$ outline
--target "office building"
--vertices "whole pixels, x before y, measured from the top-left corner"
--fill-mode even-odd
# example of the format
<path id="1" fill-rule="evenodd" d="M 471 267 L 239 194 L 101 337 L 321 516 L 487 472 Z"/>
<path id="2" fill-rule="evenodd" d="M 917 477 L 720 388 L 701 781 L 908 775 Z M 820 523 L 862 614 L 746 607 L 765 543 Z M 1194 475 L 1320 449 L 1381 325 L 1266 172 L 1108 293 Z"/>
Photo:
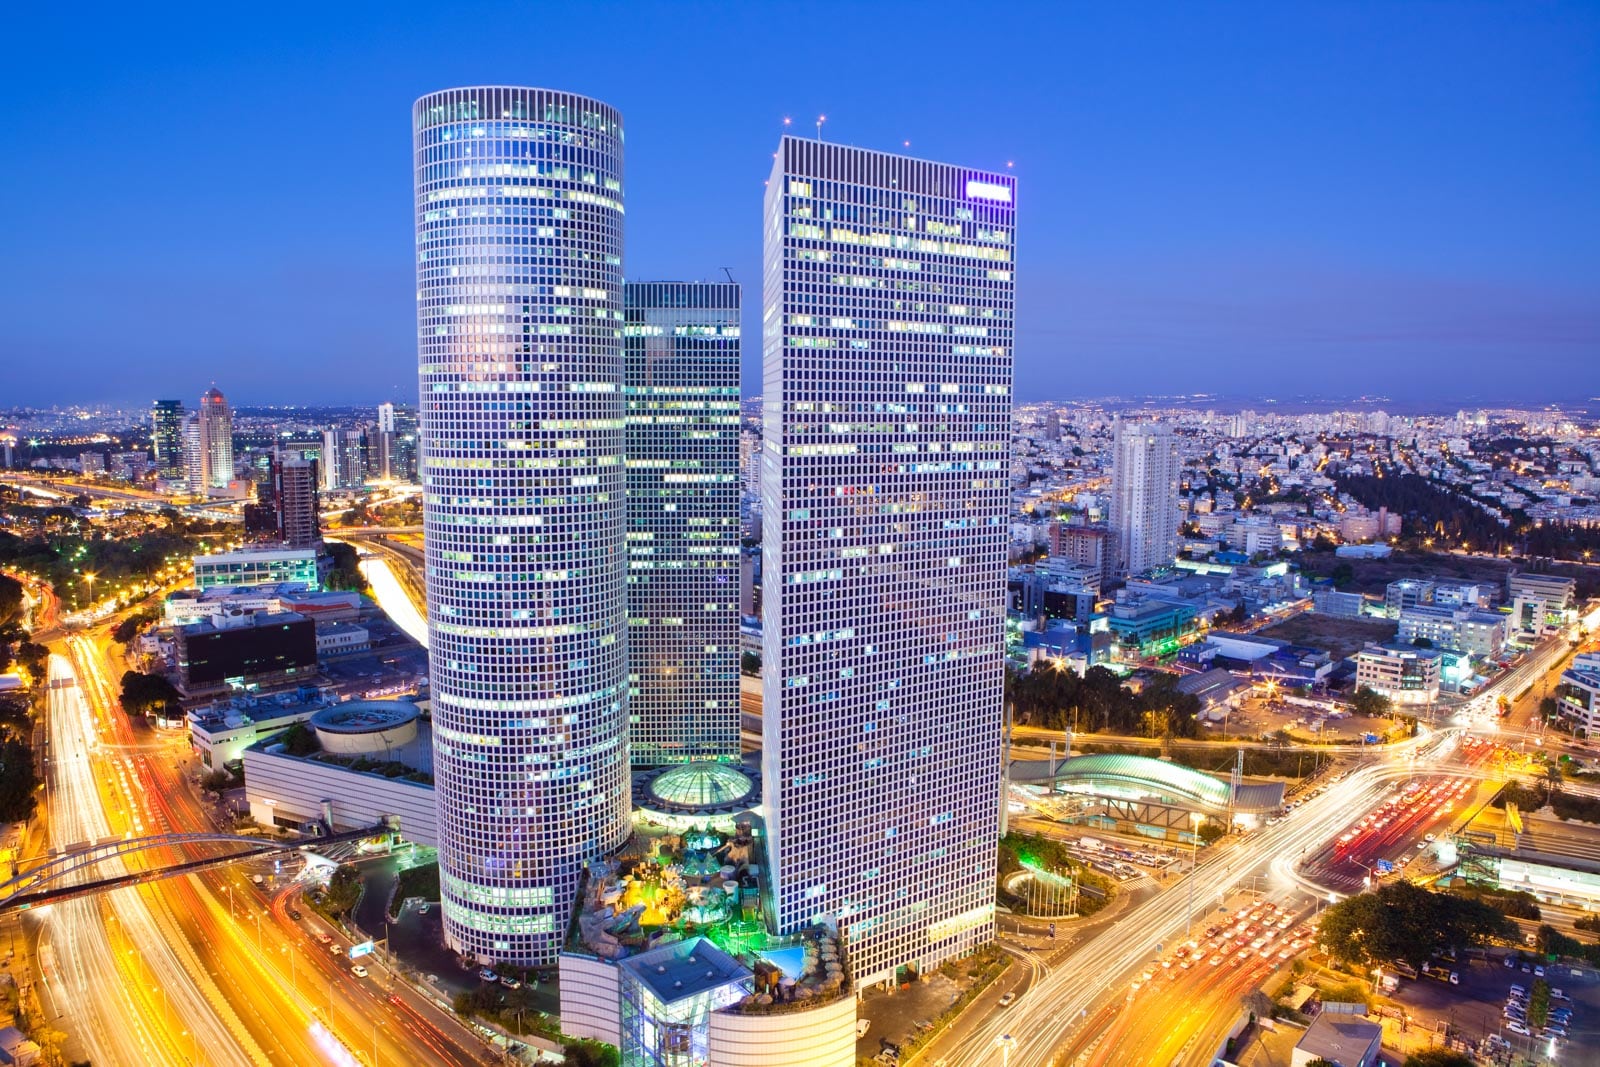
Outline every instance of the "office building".
<path id="1" fill-rule="evenodd" d="M 1102 527 L 1056 522 L 1052 522 L 1048 529 L 1050 556 L 1067 560 L 1103 572 L 1112 564 L 1111 554 L 1108 550 L 1108 531 Z"/>
<path id="2" fill-rule="evenodd" d="M 1180 465 L 1177 442 L 1169 427 L 1148 423 L 1129 423 L 1119 420 L 1115 426 L 1109 524 L 1115 540 L 1116 575 L 1138 575 L 1158 567 L 1171 565 L 1177 553 L 1180 521 L 1179 494 Z"/>
<path id="3" fill-rule="evenodd" d="M 567 93 L 531 88 L 479 87 L 443 90 L 417 100 L 414 111 L 418 318 L 430 674 L 439 814 L 439 849 L 444 935 L 453 949 L 475 958 L 549 964 L 563 943 L 584 863 L 618 847 L 629 833 L 622 263 L 623 242 L 622 127 L 619 113 L 603 103 Z"/>
<path id="4" fill-rule="evenodd" d="M 197 589 L 204 590 L 220 586 L 229 587 L 291 583 L 301 583 L 312 591 L 318 591 L 331 565 L 331 558 L 319 555 L 318 547 L 249 549 L 191 557 Z"/>
<path id="5" fill-rule="evenodd" d="M 157 474 L 160 478 L 172 480 L 185 478 L 184 439 L 184 406 L 180 400 L 156 400 L 153 405 L 151 413 L 152 433 L 152 447 Z"/>
<path id="6" fill-rule="evenodd" d="M 324 431 L 320 465 L 322 488 L 328 491 L 358 489 L 364 484 L 366 476 L 366 444 L 364 431 L 357 429 L 330 429 Z"/>
<path id="7" fill-rule="evenodd" d="M 1437 700 L 1440 691 L 1442 660 L 1439 650 L 1392 643 L 1366 646 L 1356 656 L 1356 682 L 1358 688 L 1368 688 L 1388 698 L 1397 706 L 1428 704 Z"/>
<path id="8" fill-rule="evenodd" d="M 1436 604 L 1418 604 L 1402 611 L 1398 618 L 1397 639 L 1402 642 L 1414 643 L 1420 640 L 1432 647 L 1466 653 L 1478 659 L 1496 659 L 1504 652 L 1507 641 L 1507 615 L 1483 611 L 1474 607 L 1454 607 Z"/>
<path id="9" fill-rule="evenodd" d="M 321 547 L 318 463 L 301 457 L 298 453 L 282 452 L 272 455 L 269 472 L 271 501 L 275 523 L 276 538 L 287 548 L 299 549 Z"/>
<path id="10" fill-rule="evenodd" d="M 376 450 L 373 464 L 376 477 L 386 480 L 414 483 L 418 480 L 418 424 L 416 412 L 385 402 L 378 407 Z"/>
<path id="11" fill-rule="evenodd" d="M 198 488 L 191 485 L 191 491 L 206 492 L 216 489 L 227 489 L 234 478 L 232 427 L 231 411 L 226 400 L 219 390 L 213 387 L 202 394 L 198 419 L 201 455 L 201 484 Z"/>
<path id="12" fill-rule="evenodd" d="M 184 479 L 186 491 L 192 494 L 203 495 L 205 491 L 206 466 L 203 439 L 199 416 L 192 414 L 185 418 L 182 433 L 184 464 Z"/>
<path id="13" fill-rule="evenodd" d="M 79 453 L 78 464 L 80 473 L 87 475 L 100 475 L 106 473 L 107 466 L 105 453 L 96 451 L 87 451 Z"/>
<path id="14" fill-rule="evenodd" d="M 627 448 L 628 639 L 630 755 L 634 767 L 704 759 L 737 761 L 740 755 L 739 642 L 740 489 L 739 485 L 740 287 L 734 283 L 631 282 L 624 285 L 624 345 Z"/>
<path id="15" fill-rule="evenodd" d="M 317 669 L 316 624 L 310 619 L 288 612 L 273 614 L 216 615 L 207 620 L 175 628 L 174 641 L 178 689 L 186 697 L 283 684 L 315 676 Z"/>
<path id="16" fill-rule="evenodd" d="M 999 776 L 1012 380 L 1014 178 L 788 136 L 781 141 L 765 196 L 763 529 L 764 772 L 774 916 L 781 932 L 830 915 L 847 928 L 852 971 L 858 986 L 933 965 L 993 938 L 1000 789 Z"/>
<path id="17" fill-rule="evenodd" d="M 1600 652 L 1584 652 L 1575 655 L 1560 677 L 1561 684 L 1557 690 L 1557 713 L 1570 727 L 1575 737 L 1593 739 L 1600 728 Z"/>

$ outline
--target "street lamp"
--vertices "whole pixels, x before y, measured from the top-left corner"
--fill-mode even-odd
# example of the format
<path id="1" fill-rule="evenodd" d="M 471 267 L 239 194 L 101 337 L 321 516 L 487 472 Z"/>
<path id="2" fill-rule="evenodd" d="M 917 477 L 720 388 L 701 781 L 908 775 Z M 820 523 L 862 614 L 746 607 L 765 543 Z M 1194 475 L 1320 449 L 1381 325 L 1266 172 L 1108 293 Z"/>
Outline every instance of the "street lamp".
<path id="1" fill-rule="evenodd" d="M 1191 868 L 1189 876 L 1188 899 L 1186 919 L 1186 936 L 1192 932 L 1192 922 L 1194 895 L 1195 875 L 1197 867 L 1197 856 L 1198 830 L 1204 818 L 1203 814 L 1199 812 L 1190 812 L 1190 819 L 1193 824 L 1191 834 Z"/>

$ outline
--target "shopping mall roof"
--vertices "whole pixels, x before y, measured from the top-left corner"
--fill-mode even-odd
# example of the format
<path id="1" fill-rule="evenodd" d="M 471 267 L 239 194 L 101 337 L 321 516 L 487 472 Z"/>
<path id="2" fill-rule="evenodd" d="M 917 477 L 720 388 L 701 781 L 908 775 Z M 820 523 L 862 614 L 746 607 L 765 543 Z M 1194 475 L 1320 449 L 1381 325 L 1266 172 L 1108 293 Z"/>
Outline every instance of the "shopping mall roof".
<path id="1" fill-rule="evenodd" d="M 1119 795 L 1129 790 L 1143 790 L 1151 799 L 1177 806 L 1212 812 L 1259 813 L 1277 810 L 1283 804 L 1284 783 L 1276 782 L 1240 784 L 1236 793 L 1230 782 L 1173 762 L 1132 755 L 1090 754 L 1059 760 L 1021 760 L 1011 763 L 1011 782 L 1018 784 L 1044 784 L 1054 781 L 1058 786 L 1083 788 L 1092 793 L 1104 788 L 1117 790 Z"/>

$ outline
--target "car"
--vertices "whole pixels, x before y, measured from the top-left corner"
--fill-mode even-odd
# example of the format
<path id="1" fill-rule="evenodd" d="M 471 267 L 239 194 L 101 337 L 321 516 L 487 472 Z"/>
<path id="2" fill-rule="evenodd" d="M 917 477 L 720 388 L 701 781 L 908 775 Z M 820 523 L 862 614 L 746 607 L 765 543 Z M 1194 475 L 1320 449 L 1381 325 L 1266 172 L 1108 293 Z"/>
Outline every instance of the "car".
<path id="1" fill-rule="evenodd" d="M 1424 836 L 1424 841 L 1430 843 L 1436 839 L 1434 833 L 1429 833 Z"/>
<path id="2" fill-rule="evenodd" d="M 420 914 L 428 914 L 431 910 L 431 903 L 425 902 L 419 906 L 418 910 Z"/>
<path id="3" fill-rule="evenodd" d="M 1458 972 L 1452 971 L 1449 975 L 1449 983 L 1453 985 L 1460 985 L 1460 977 Z"/>
<path id="4" fill-rule="evenodd" d="M 1569 999 L 1562 989 L 1558 988 L 1552 988 L 1550 992 L 1550 998 L 1553 1000 L 1567 1000 Z"/>
<path id="5" fill-rule="evenodd" d="M 514 990 L 521 988 L 523 984 L 520 980 L 513 977 L 501 978 L 501 983 L 505 988 Z"/>
<path id="6" fill-rule="evenodd" d="M 1215 967 L 1219 966 L 1223 961 L 1225 957 L 1219 953 L 1219 954 L 1212 956 L 1208 962 L 1210 966 Z"/>
<path id="7" fill-rule="evenodd" d="M 352 974 L 357 978 L 364 978 L 368 977 L 369 973 L 368 969 L 364 966 L 360 964 L 355 964 L 350 969 Z"/>
<path id="8" fill-rule="evenodd" d="M 1544 1035 L 1549 1036 L 1563 1037 L 1567 1036 L 1567 1032 L 1565 1028 L 1559 1025 L 1547 1025 L 1542 1031 Z"/>
<path id="9" fill-rule="evenodd" d="M 1531 973 L 1531 967 L 1527 962 L 1522 963 L 1520 968 L 1523 973 Z"/>
<path id="10" fill-rule="evenodd" d="M 1533 972 L 1536 977 L 1542 978 L 1545 974 L 1545 968 L 1541 965 L 1535 965 Z"/>
<path id="11" fill-rule="evenodd" d="M 1514 958 L 1508 956 L 1505 960 L 1505 967 L 1509 969 L 1514 969 L 1516 966 L 1516 962 Z"/>
<path id="12" fill-rule="evenodd" d="M 291 907 L 287 909 L 287 913 L 290 919 L 299 922 L 303 917 L 302 913 L 296 908 Z"/>
<path id="13" fill-rule="evenodd" d="M 998 1006 L 1002 1008 L 1010 1006 L 1016 999 L 1016 993 L 1012 991 L 1004 994 L 999 998 Z"/>
<path id="14" fill-rule="evenodd" d="M 1526 1036 L 1531 1036 L 1531 1030 L 1521 1022 L 1517 1020 L 1511 1020 L 1506 1023 L 1506 1029 L 1518 1034 Z"/>
<path id="15" fill-rule="evenodd" d="M 1526 991 L 1525 987 L 1520 984 L 1512 984 L 1509 988 L 1509 992 L 1513 994 L 1524 994 Z"/>
<path id="16" fill-rule="evenodd" d="M 325 932 L 319 932 L 316 933 L 315 938 L 319 944 L 326 945 L 331 943 L 332 939 L 330 935 Z"/>
<path id="17" fill-rule="evenodd" d="M 499 975 L 491 969 L 487 968 L 482 968 L 477 972 L 479 978 L 486 982 L 495 983 L 500 980 Z"/>
<path id="18" fill-rule="evenodd" d="M 338 942 L 330 940 L 326 946 L 332 955 L 341 955 L 345 952 L 343 948 Z"/>
<path id="19" fill-rule="evenodd" d="M 861 1018 L 857 1020 L 856 1029 L 856 1033 L 858 1040 L 864 1037 L 870 1028 L 871 1020 L 866 1018 Z"/>

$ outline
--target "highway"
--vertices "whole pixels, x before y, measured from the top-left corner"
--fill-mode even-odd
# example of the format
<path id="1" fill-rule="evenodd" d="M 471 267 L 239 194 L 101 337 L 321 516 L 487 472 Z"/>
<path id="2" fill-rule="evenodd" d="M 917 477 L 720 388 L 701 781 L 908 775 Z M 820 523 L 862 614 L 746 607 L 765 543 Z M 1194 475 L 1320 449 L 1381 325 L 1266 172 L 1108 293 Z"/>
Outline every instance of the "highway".
<path id="1" fill-rule="evenodd" d="M 40 940 L 40 965 L 44 1002 L 81 1043 L 88 1060 L 108 1064 L 183 1064 L 199 1062 L 241 1066 L 254 1063 L 211 1007 L 163 925 L 152 912 L 142 889 L 128 888 L 92 898 L 67 901 L 49 908 Z M 47 799 L 52 847 L 113 836 L 98 783 L 102 760 L 99 730 L 69 658 L 55 653 L 50 657 L 47 711 L 51 741 Z M 203 1043 L 205 1057 L 196 1054 Z"/>
<path id="2" fill-rule="evenodd" d="M 931 1047 L 916 1061 L 964 1067 L 1002 1063 L 1001 1035 L 1009 1035 L 1013 1042 L 1008 1062 L 1011 1067 L 1050 1067 L 1060 1046 L 1075 1030 L 1089 1031 L 1088 1016 L 1108 990 L 1119 990 L 1154 959 L 1158 945 L 1173 942 L 1185 929 L 1188 917 L 1189 888 L 1183 884 L 1132 909 L 1100 936 L 1081 947 L 1056 970 L 1032 986 L 1008 1011 L 984 1019 L 949 1047 Z M 1270 892 L 1291 892 L 1302 883 L 1291 874 L 1294 861 L 1338 833 L 1350 820 L 1351 812 L 1371 807 L 1391 789 L 1394 781 L 1416 774 L 1416 760 L 1455 745 L 1453 730 L 1389 749 L 1382 761 L 1355 771 L 1300 807 L 1284 822 L 1257 832 L 1210 857 L 1191 875 L 1196 914 L 1203 914 L 1253 876 L 1271 871 Z"/>

